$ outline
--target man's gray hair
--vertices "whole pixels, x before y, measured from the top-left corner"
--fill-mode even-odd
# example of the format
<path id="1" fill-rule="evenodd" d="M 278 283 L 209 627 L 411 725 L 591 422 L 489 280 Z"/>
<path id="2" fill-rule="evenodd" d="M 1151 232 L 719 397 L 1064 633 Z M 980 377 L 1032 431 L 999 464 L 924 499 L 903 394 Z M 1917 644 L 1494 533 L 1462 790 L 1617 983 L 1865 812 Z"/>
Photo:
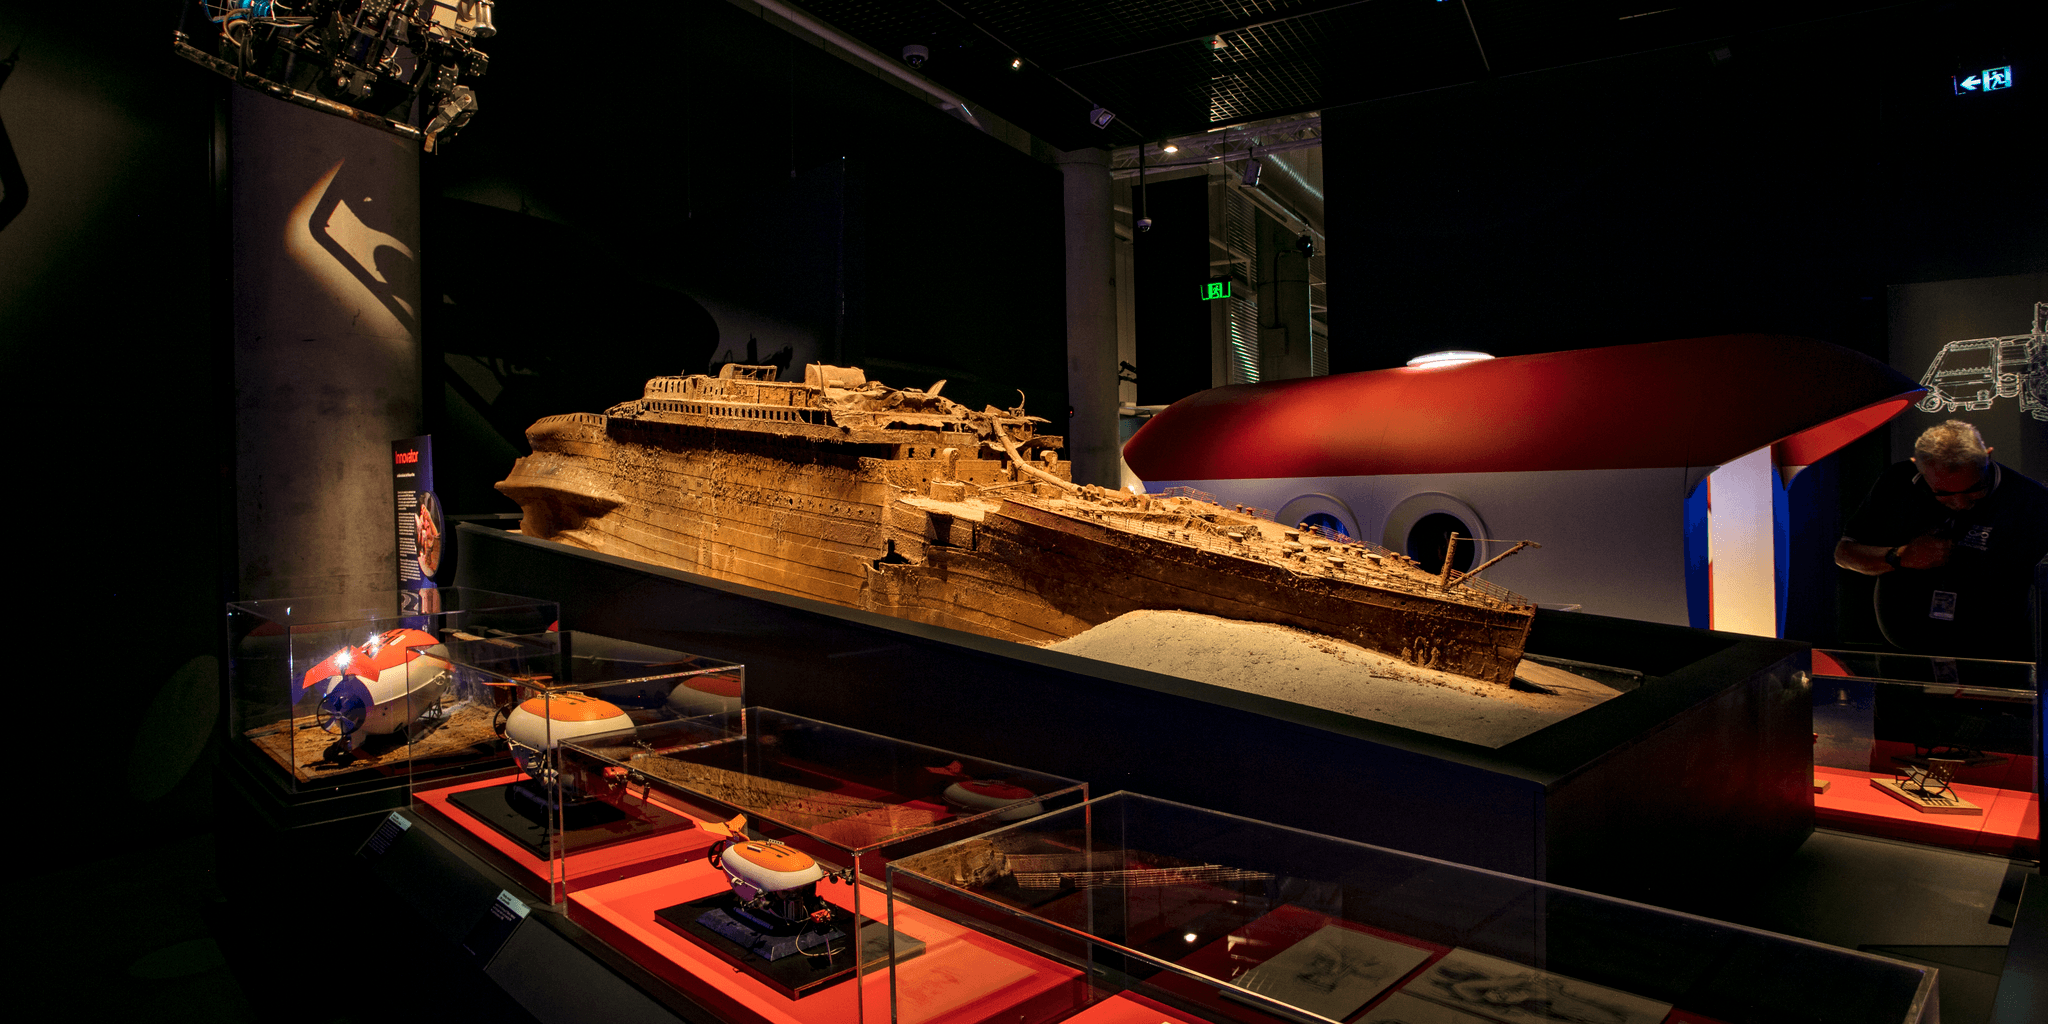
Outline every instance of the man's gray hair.
<path id="1" fill-rule="evenodd" d="M 1926 429 L 1914 443 L 1914 457 L 1916 461 L 1950 471 L 1984 466 L 1990 456 L 1980 432 L 1969 422 L 1952 419 Z"/>

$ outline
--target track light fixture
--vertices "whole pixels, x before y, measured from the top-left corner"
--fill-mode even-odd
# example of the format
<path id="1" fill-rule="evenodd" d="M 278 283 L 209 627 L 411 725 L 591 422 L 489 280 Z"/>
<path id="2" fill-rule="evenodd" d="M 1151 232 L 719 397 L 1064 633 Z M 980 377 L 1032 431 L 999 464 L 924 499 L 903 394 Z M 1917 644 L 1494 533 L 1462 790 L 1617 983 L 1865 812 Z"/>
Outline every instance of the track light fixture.
<path id="1" fill-rule="evenodd" d="M 1092 109 L 1089 114 L 1089 122 L 1099 129 L 1104 129 L 1115 119 L 1115 115 L 1105 108 L 1099 106 Z"/>
<path id="2" fill-rule="evenodd" d="M 1430 368 L 1458 365 L 1463 363 L 1490 360 L 1494 358 L 1491 354 L 1473 350 L 1445 350 L 1416 356 L 1406 361 L 1406 365 L 1411 367 Z"/>

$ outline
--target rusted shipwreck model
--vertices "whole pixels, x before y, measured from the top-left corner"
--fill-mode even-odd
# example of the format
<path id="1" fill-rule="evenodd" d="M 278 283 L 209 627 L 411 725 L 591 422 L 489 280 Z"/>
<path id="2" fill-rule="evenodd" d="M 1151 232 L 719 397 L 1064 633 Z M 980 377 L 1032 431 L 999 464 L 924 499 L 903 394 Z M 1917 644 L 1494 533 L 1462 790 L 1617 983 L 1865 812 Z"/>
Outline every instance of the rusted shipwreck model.
<path id="1" fill-rule="evenodd" d="M 1416 663 L 1506 685 L 1512 678 L 1532 621 L 1534 605 L 1475 579 L 1431 574 L 1395 552 L 1300 530 L 1194 497 L 1131 494 L 1075 484 L 1056 451 L 1064 439 L 1036 432 L 1043 420 L 1017 409 L 974 411 L 940 395 L 944 381 L 926 390 L 888 388 L 856 369 L 813 365 L 802 382 L 777 380 L 775 367 L 727 365 L 718 376 L 665 376 L 648 381 L 643 397 L 598 414 L 580 413 L 543 418 L 527 431 L 532 450 L 497 487 L 522 505 L 524 534 L 757 587 L 1024 643 L 1056 642 L 1134 610 L 1179 610 L 1303 628 Z"/>

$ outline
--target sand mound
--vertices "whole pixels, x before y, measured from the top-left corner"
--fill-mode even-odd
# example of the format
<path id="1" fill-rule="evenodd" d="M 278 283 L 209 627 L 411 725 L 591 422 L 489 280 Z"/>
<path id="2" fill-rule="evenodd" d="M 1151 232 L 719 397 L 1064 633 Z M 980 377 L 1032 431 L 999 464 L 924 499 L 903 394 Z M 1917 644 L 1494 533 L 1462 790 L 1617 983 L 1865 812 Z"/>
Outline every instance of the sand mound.
<path id="1" fill-rule="evenodd" d="M 1136 611 L 1052 645 L 1049 649 L 1270 697 L 1489 747 L 1498 747 L 1617 695 L 1613 689 L 1553 670 L 1543 673 L 1543 684 L 1556 694 L 1528 693 L 1414 665 L 1342 641 L 1292 628 L 1175 611 Z"/>

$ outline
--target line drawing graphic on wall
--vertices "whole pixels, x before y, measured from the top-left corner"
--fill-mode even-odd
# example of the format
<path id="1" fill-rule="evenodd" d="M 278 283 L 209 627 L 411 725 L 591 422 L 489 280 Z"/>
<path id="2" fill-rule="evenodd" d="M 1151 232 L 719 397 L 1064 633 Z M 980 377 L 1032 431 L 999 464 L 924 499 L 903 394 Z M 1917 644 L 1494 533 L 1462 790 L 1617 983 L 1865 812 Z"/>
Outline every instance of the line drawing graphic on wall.
<path id="1" fill-rule="evenodd" d="M 2048 302 L 2036 302 L 2034 308 L 2032 329 L 2030 334 L 1950 341 L 1938 351 L 1920 383 L 1930 390 L 1915 406 L 1922 412 L 1985 411 L 1999 398 L 2018 398 L 2021 409 L 2037 420 L 2048 421 Z"/>

